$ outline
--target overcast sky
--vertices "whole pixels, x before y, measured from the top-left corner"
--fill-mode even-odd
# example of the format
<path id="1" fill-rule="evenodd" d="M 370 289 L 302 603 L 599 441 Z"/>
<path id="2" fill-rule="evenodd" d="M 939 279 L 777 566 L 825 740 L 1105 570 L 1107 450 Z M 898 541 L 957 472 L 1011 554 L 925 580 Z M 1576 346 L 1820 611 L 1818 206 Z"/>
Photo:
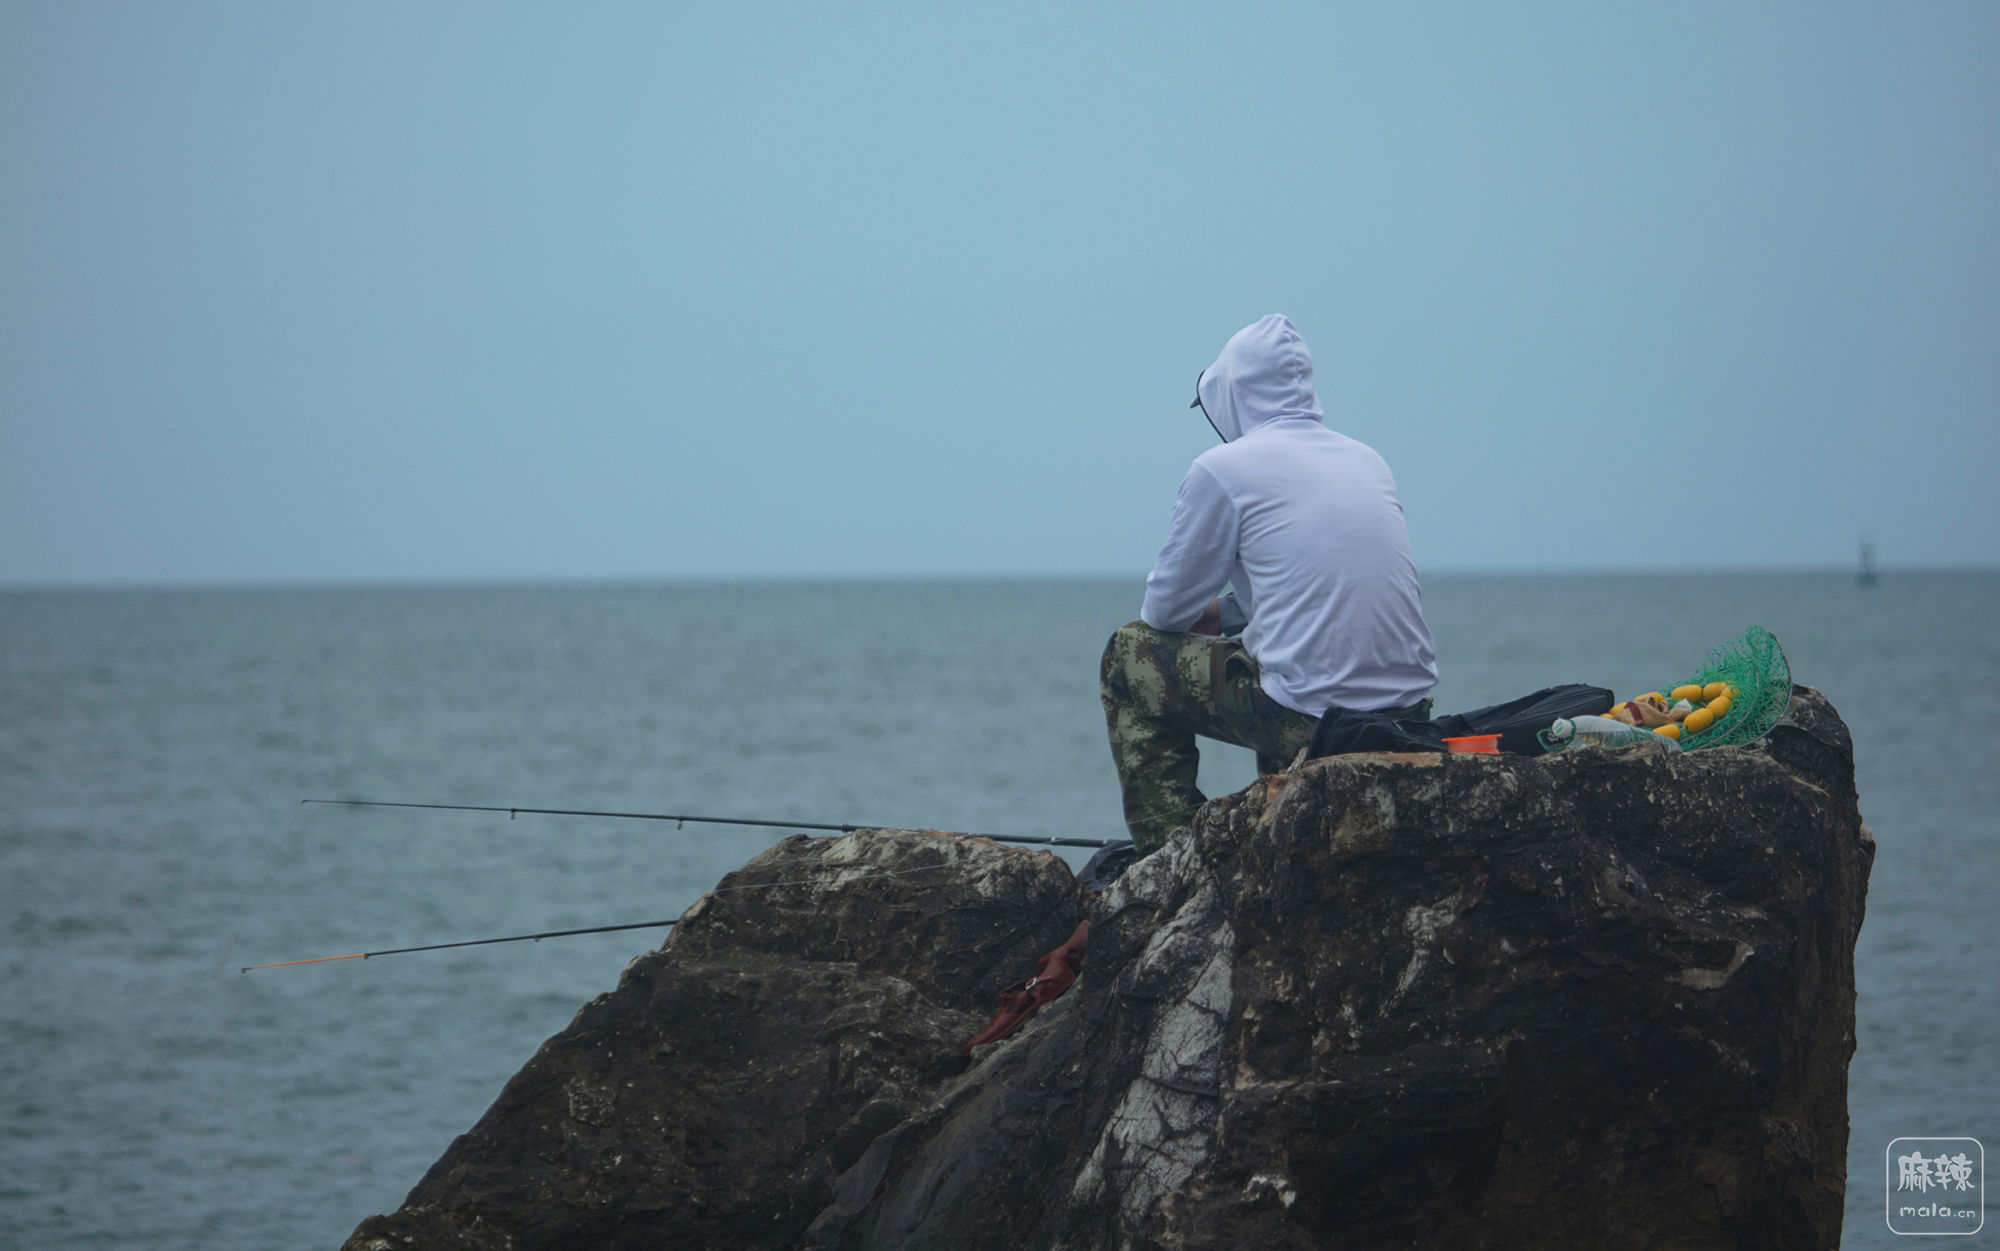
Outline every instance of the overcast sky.
<path id="1" fill-rule="evenodd" d="M 1195 376 L 1239 325 L 1286 312 L 1313 349 L 1327 423 L 1378 448 L 1396 472 L 1423 571 L 1851 567 L 1866 536 L 1885 565 L 2000 565 L 2000 5 L 1985 1 L 1617 5 L 647 5 L 8 3 L 0 26 L 0 585 L 1144 573 L 1159 545 L 1180 475 L 1214 436 L 1188 405 Z"/>

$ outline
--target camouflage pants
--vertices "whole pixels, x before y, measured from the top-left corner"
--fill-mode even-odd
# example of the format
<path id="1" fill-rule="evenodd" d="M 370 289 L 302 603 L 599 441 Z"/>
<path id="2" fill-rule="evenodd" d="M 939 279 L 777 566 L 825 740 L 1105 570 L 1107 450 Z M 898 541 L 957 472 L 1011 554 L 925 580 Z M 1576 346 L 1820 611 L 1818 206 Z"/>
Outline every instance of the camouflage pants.
<path id="1" fill-rule="evenodd" d="M 1158 849 L 1172 830 L 1188 823 L 1205 798 L 1197 787 L 1198 735 L 1255 750 L 1260 774 L 1281 771 L 1311 739 L 1320 721 L 1275 702 L 1261 689 L 1255 664 L 1239 639 L 1188 633 L 1167 633 L 1135 621 L 1114 632 L 1103 655 L 1100 690 L 1112 752 L 1120 783 L 1126 822 L 1141 856 Z M 1411 708 L 1387 711 L 1396 716 L 1428 716 L 1429 700 Z"/>

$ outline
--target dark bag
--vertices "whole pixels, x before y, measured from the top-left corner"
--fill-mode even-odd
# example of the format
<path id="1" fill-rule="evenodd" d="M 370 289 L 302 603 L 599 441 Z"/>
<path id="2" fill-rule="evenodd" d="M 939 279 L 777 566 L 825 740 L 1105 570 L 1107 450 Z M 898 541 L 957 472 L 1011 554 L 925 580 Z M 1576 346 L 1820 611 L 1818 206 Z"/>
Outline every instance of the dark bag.
<path id="1" fill-rule="evenodd" d="M 1499 734 L 1498 749 L 1503 753 L 1533 756 L 1544 752 L 1536 732 L 1547 729 L 1555 718 L 1597 714 L 1608 710 L 1615 699 L 1611 690 L 1580 684 L 1567 684 L 1546 688 L 1504 703 L 1425 721 L 1398 721 L 1382 714 L 1335 707 L 1323 715 L 1308 750 L 1308 759 L 1359 752 L 1445 751 L 1444 738 Z"/>
<path id="2" fill-rule="evenodd" d="M 1362 752 L 1446 751 L 1443 740 L 1446 735 L 1434 721 L 1397 720 L 1378 712 L 1365 712 L 1335 705 L 1323 714 L 1308 749 L 1308 759 Z"/>
<path id="3" fill-rule="evenodd" d="M 1545 752 L 1537 733 L 1547 729 L 1555 719 L 1602 714 L 1612 707 L 1615 697 L 1611 689 L 1579 684 L 1564 684 L 1543 689 L 1508 702 L 1436 719 L 1433 723 L 1443 729 L 1445 737 L 1499 734 L 1498 748 L 1502 753 L 1535 756 Z"/>
<path id="4" fill-rule="evenodd" d="M 1135 845 L 1129 840 L 1114 843 L 1095 853 L 1075 876 L 1079 884 L 1089 890 L 1100 893 L 1108 888 L 1138 857 Z"/>

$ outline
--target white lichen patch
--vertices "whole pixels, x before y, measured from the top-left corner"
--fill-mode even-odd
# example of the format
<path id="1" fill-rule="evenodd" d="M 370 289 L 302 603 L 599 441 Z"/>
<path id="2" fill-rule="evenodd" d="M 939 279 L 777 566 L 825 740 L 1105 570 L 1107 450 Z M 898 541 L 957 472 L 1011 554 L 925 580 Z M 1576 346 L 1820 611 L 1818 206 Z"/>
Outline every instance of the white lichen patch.
<path id="1" fill-rule="evenodd" d="M 885 850 L 881 832 L 863 829 L 846 837 L 825 840 L 816 846 L 821 849 L 819 858 L 821 865 L 847 865 L 864 859 L 873 860 L 877 858 L 877 854 Z"/>
<path id="2" fill-rule="evenodd" d="M 979 896 L 994 897 L 1017 890 L 1022 857 L 1049 856 L 1043 851 L 1005 847 L 982 839 L 940 835 L 936 832 L 864 828 L 842 837 L 814 841 L 810 889 L 825 894 L 873 877 L 914 873 L 945 866 L 974 865 L 965 882 Z M 913 861 L 913 852 L 924 857 Z"/>
<path id="3" fill-rule="evenodd" d="M 700 918 L 709 911 L 716 901 L 713 892 L 703 894 L 691 905 L 684 911 L 679 919 L 678 925 L 683 926 Z"/>
<path id="4" fill-rule="evenodd" d="M 1077 1202 L 1093 1201 L 1109 1183 L 1125 1220 L 1136 1224 L 1154 1204 L 1182 1186 L 1208 1156 L 1212 1144 L 1227 1025 L 1233 997 L 1234 932 L 1217 907 L 1212 887 L 1206 887 L 1159 932 L 1134 964 L 1134 982 L 1157 980 L 1166 1002 L 1144 1040 L 1140 1074 L 1126 1089 L 1072 1187 Z"/>
<path id="5" fill-rule="evenodd" d="M 817 841 L 812 848 L 817 853 L 809 888 L 822 893 L 837 890 L 851 883 L 885 871 L 895 856 L 896 849 L 880 831 L 862 830 L 843 837 Z"/>
<path id="6" fill-rule="evenodd" d="M 1285 1177 L 1266 1174 L 1257 1174 L 1250 1178 L 1244 1187 L 1243 1196 L 1246 1200 L 1256 1201 L 1268 1196 L 1276 1198 L 1284 1208 L 1290 1208 L 1298 1198 L 1296 1188 Z"/>
<path id="7" fill-rule="evenodd" d="M 1206 1158 L 1212 1142 L 1213 1098 L 1142 1082 L 1130 1086 L 1072 1188 L 1072 1197 L 1081 1203 L 1094 1199 L 1105 1185 L 1107 1168 L 1115 1180 L 1118 1208 L 1129 1223 L 1137 1224 L 1152 1205 L 1184 1183 Z"/>
<path id="8" fill-rule="evenodd" d="M 998 865 L 990 865 L 981 869 L 971 880 L 969 884 L 973 893 L 981 898 L 990 899 L 1011 898 L 1018 894 L 1018 879 Z"/>
<path id="9" fill-rule="evenodd" d="M 1406 912 L 1403 927 L 1413 940 L 1412 952 L 1398 979 L 1396 989 L 1383 1006 L 1384 1013 L 1412 986 L 1429 962 L 1439 932 L 1456 921 L 1463 901 L 1462 892 L 1455 892 L 1432 905 L 1414 905 Z"/>
<path id="10" fill-rule="evenodd" d="M 1737 939 L 1733 958 L 1725 967 L 1718 969 L 1695 967 L 1684 968 L 1670 979 L 1693 990 L 1715 990 L 1725 985 L 1753 952 L 1751 945 Z"/>
<path id="11" fill-rule="evenodd" d="M 1200 875 L 1193 859 L 1193 849 L 1187 837 L 1170 837 L 1160 850 L 1138 860 L 1123 873 L 1103 895 L 1103 911 L 1112 915 L 1134 905 L 1163 907 L 1184 882 Z"/>
<path id="12" fill-rule="evenodd" d="M 1369 805 L 1374 810 L 1375 818 L 1381 828 L 1386 829 L 1395 826 L 1397 807 L 1395 794 L 1389 787 L 1377 783 L 1368 787 L 1364 797 Z"/>
<path id="13" fill-rule="evenodd" d="M 1358 805 L 1349 809 L 1330 833 L 1330 846 L 1337 851 L 1363 851 L 1382 843 L 1385 825 L 1378 812 Z"/>
<path id="14" fill-rule="evenodd" d="M 1157 929 L 1133 964 L 1131 978 L 1137 984 L 1168 983 L 1179 977 L 1185 979 L 1190 969 L 1198 979 L 1217 938 L 1217 901 L 1214 885 L 1205 883 L 1191 900 Z M 1188 988 L 1192 989 L 1193 981 L 1188 979 Z M 1221 930 L 1228 932 L 1225 922 Z"/>
<path id="15" fill-rule="evenodd" d="M 1231 1003 L 1233 951 L 1232 933 L 1225 924 L 1209 936 L 1214 943 L 1214 952 L 1185 998 L 1169 1006 L 1153 1029 L 1141 1071 L 1152 1079 L 1213 1088 L 1218 1078 L 1226 1024 Z"/>

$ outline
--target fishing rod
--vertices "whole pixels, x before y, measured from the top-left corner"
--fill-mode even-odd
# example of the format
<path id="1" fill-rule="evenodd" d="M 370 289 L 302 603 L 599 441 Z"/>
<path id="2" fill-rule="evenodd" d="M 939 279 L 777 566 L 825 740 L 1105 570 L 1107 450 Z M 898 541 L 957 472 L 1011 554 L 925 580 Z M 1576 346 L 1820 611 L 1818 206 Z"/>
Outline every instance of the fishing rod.
<path id="1" fill-rule="evenodd" d="M 300 803 L 347 806 L 422 809 L 507 813 L 511 819 L 520 814 L 594 817 L 676 822 L 679 827 L 689 822 L 709 824 L 851 833 L 859 830 L 883 827 L 842 823 L 838 824 L 693 815 L 432 803 L 335 799 L 303 799 Z M 984 834 L 953 831 L 937 831 L 954 837 L 982 838 L 1001 843 L 1102 849 L 1123 844 L 1128 840 L 1072 838 L 1068 837 Z"/>
<path id="2" fill-rule="evenodd" d="M 241 967 L 240 972 L 313 963 L 373 958 L 380 956 L 523 941 L 538 941 L 547 938 L 651 928 L 671 927 L 677 923 L 672 920 L 553 931 L 517 936 L 490 938 L 304 959 Z"/>

